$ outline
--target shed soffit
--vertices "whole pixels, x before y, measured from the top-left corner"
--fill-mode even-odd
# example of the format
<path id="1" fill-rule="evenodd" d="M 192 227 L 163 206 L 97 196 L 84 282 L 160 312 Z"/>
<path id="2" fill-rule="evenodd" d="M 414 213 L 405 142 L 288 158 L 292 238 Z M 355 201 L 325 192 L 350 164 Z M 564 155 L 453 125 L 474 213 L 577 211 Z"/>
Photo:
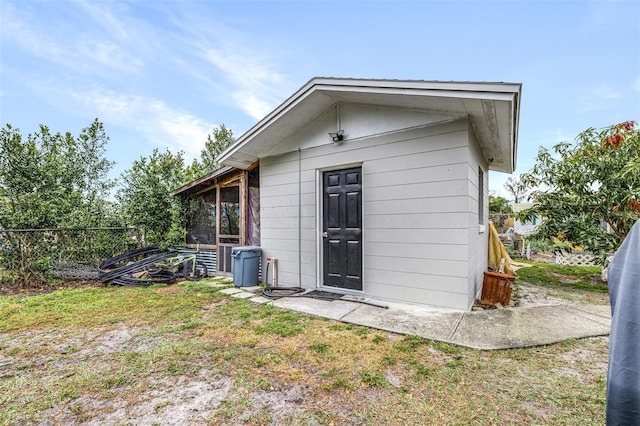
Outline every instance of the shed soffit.
<path id="1" fill-rule="evenodd" d="M 510 173 L 514 171 L 516 164 L 517 140 L 521 83 L 455 82 L 314 78 L 246 132 L 230 147 L 219 155 L 219 163 L 244 169 L 266 155 L 276 145 L 336 105 L 351 103 L 429 111 L 468 117 L 474 129 L 481 148 L 490 165 L 489 169 Z"/>

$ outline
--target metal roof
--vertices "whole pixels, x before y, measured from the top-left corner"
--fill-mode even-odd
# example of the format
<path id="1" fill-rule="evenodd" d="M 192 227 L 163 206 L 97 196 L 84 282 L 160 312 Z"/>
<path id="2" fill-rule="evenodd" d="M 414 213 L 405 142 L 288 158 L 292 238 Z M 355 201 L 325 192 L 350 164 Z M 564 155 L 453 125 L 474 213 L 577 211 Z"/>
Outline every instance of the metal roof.
<path id="1" fill-rule="evenodd" d="M 180 195 L 186 195 L 191 193 L 200 191 L 200 190 L 210 186 L 215 183 L 215 180 L 237 169 L 231 166 L 224 166 L 214 171 L 209 173 L 202 177 L 174 190 L 170 194 L 171 196 Z"/>

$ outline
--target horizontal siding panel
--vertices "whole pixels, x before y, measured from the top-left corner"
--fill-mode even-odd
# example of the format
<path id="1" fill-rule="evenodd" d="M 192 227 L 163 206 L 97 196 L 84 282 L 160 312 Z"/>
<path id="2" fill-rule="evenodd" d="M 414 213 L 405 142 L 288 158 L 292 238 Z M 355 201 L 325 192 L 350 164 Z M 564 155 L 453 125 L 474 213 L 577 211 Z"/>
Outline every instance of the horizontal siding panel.
<path id="1" fill-rule="evenodd" d="M 304 160 L 304 168 L 310 171 L 313 170 L 332 168 L 338 165 L 347 164 L 356 164 L 368 161 L 369 160 L 375 158 L 375 152 L 371 149 L 364 149 L 360 150 L 352 150 L 344 152 L 336 152 L 323 156 L 316 156 L 308 158 Z"/>
<path id="2" fill-rule="evenodd" d="M 286 156 L 272 157 L 266 160 L 261 160 L 260 176 L 261 180 L 266 177 L 266 179 L 283 174 L 294 174 L 297 176 L 300 161 L 296 152 L 295 157 L 291 156 L 287 161 Z"/>
<path id="3" fill-rule="evenodd" d="M 481 291 L 483 283 L 484 271 L 487 269 L 479 268 L 469 277 L 467 291 L 470 296 L 473 295 L 475 299 L 475 297 L 479 291 Z"/>
<path id="4" fill-rule="evenodd" d="M 298 239 L 262 239 L 261 243 L 266 247 L 268 247 L 270 252 L 276 251 L 277 252 L 281 252 L 285 251 L 290 252 L 295 252 L 297 255 L 298 245 Z"/>
<path id="5" fill-rule="evenodd" d="M 477 208 L 472 211 L 466 213 L 467 215 L 467 222 L 466 227 L 470 229 L 475 229 L 476 233 L 475 231 L 476 239 L 479 232 L 478 208 Z M 485 213 L 483 220 L 483 222 L 486 226 L 486 221 L 487 217 Z M 485 202 L 486 206 L 487 202 Z"/>
<path id="6" fill-rule="evenodd" d="M 288 273 L 296 275 L 296 280 L 297 282 L 298 269 L 297 258 L 294 260 L 283 259 L 279 257 L 275 256 L 278 260 L 278 271 L 284 273 Z M 312 264 L 304 263 L 303 261 L 303 266 L 302 270 L 304 275 L 308 273 L 310 275 L 308 272 L 315 271 L 315 267 L 312 268 Z"/>
<path id="7" fill-rule="evenodd" d="M 297 206 L 299 202 L 304 206 L 307 205 L 315 205 L 316 197 L 315 193 L 302 193 L 300 196 L 296 193 L 291 195 L 269 196 L 261 196 L 260 201 L 261 208 L 264 207 L 292 206 Z"/>
<path id="8" fill-rule="evenodd" d="M 364 275 L 365 285 L 368 289 L 379 286 L 392 285 L 404 288 L 433 289 L 455 293 L 466 293 L 467 278 L 433 274 L 428 275 L 403 271 L 398 272 L 381 270 L 367 270 Z"/>
<path id="9" fill-rule="evenodd" d="M 483 234 L 476 235 L 481 238 L 477 238 L 468 244 L 468 252 L 467 256 L 470 258 L 473 258 L 477 256 L 482 256 L 482 252 L 488 252 L 488 239 L 483 237 L 487 233 Z"/>
<path id="10" fill-rule="evenodd" d="M 386 228 L 370 229 L 364 230 L 364 237 L 367 242 L 385 242 L 402 241 L 408 243 L 425 243 L 438 244 L 463 245 L 466 247 L 468 240 L 468 234 L 466 229 L 390 229 Z"/>
<path id="11" fill-rule="evenodd" d="M 368 214 L 374 215 L 377 214 L 404 214 L 427 213 L 453 213 L 463 211 L 467 204 L 467 199 L 462 197 L 439 197 L 437 198 L 420 198 L 400 200 L 378 201 L 366 201 L 364 204 L 364 211 Z"/>
<path id="12" fill-rule="evenodd" d="M 453 123 L 449 123 L 441 126 L 426 127 L 408 130 L 403 132 L 397 132 L 376 136 L 364 137 L 356 139 L 348 139 L 342 144 L 338 145 L 332 144 L 328 144 L 304 151 L 302 156 L 324 156 L 332 154 L 337 151 L 346 154 L 354 150 L 361 150 L 364 148 L 372 148 L 376 150 L 397 145 L 401 145 L 400 149 L 406 150 L 407 153 L 415 153 L 416 149 L 420 151 L 439 149 L 438 147 L 445 148 L 452 144 L 464 146 L 468 145 L 467 132 L 467 122 L 464 120 Z M 385 154 L 383 151 L 375 155 L 379 158 L 393 154 Z M 429 144 L 433 144 L 434 148 L 429 148 Z M 450 139 L 455 137 L 455 143 Z M 397 147 L 394 151 L 398 151 Z"/>
<path id="13" fill-rule="evenodd" d="M 298 231 L 297 227 L 290 232 L 284 232 L 280 229 L 265 228 L 261 230 L 261 241 L 268 241 L 276 239 L 279 240 L 287 240 L 298 241 Z M 306 230 L 307 232 L 302 232 L 301 239 L 304 241 L 316 241 L 315 229 L 311 230 Z"/>
<path id="14" fill-rule="evenodd" d="M 402 271 L 427 275 L 433 275 L 459 277 L 468 278 L 468 263 L 465 261 L 453 261 L 399 257 L 373 256 L 365 254 L 365 262 L 368 269 L 375 270 L 380 270 L 394 272 L 398 272 Z"/>
<path id="15" fill-rule="evenodd" d="M 289 229 L 296 232 L 296 239 L 298 230 L 297 213 L 295 217 L 295 222 L 292 222 L 292 218 L 288 217 L 268 217 L 261 216 L 261 227 L 267 228 L 271 227 L 272 228 L 284 230 L 285 229 Z M 302 229 L 316 230 L 316 221 L 314 216 L 307 216 L 309 217 L 302 216 Z"/>
<path id="16" fill-rule="evenodd" d="M 290 227 L 284 228 L 278 228 L 274 226 L 269 226 L 267 227 L 263 225 L 265 227 L 261 231 L 261 244 L 264 248 L 268 248 L 268 242 L 273 239 L 298 240 L 298 231 L 297 226 L 295 229 Z"/>
<path id="17" fill-rule="evenodd" d="M 387 242 L 372 242 L 366 241 L 363 248 L 365 256 L 377 256 L 396 257 L 399 255 L 406 258 L 460 261 L 467 261 L 467 253 L 466 246 L 462 245 L 438 244 L 418 243 L 396 242 L 400 240 L 395 239 Z"/>
<path id="18" fill-rule="evenodd" d="M 297 238 L 295 239 L 284 239 L 279 238 L 275 239 L 270 239 L 266 240 L 265 247 L 267 243 L 270 250 L 288 250 L 297 252 L 299 242 Z M 300 244 L 302 251 L 307 252 L 315 251 L 316 247 L 316 240 L 300 240 Z"/>
<path id="19" fill-rule="evenodd" d="M 279 269 L 289 270 L 293 270 L 297 271 L 298 258 L 299 254 L 297 249 L 293 250 L 279 249 L 273 249 L 266 244 L 263 248 L 265 257 L 277 258 L 279 263 Z M 315 265 L 315 251 L 302 251 L 301 255 L 303 266 L 304 264 L 311 265 Z"/>
<path id="20" fill-rule="evenodd" d="M 302 281 L 301 285 L 303 288 L 310 289 L 314 289 L 318 286 L 316 286 L 317 279 L 315 274 L 313 275 L 303 275 L 302 277 Z"/>
<path id="21" fill-rule="evenodd" d="M 286 185 L 297 188 L 295 190 L 297 193 L 298 179 L 298 170 L 294 172 L 286 173 L 280 173 L 269 175 L 263 175 L 261 172 L 260 179 L 260 187 L 270 188 L 275 186 Z M 303 168 L 300 174 L 302 183 L 315 181 L 315 169 Z M 278 167 L 275 165 L 271 167 Z"/>
<path id="22" fill-rule="evenodd" d="M 298 173 L 282 173 L 263 177 L 261 173 L 260 180 L 260 185 L 261 189 L 275 186 L 286 185 L 298 185 Z"/>
<path id="23" fill-rule="evenodd" d="M 297 228 L 298 223 L 297 220 L 300 213 L 303 219 L 307 217 L 315 217 L 315 205 L 303 205 L 300 209 L 298 205 L 293 206 L 261 207 L 260 211 L 261 213 L 261 218 L 266 217 L 273 218 L 271 217 L 284 218 L 295 218 L 295 222 L 290 222 L 290 226 Z"/>
<path id="24" fill-rule="evenodd" d="M 349 140 L 340 145 L 327 145 L 305 151 L 303 157 L 303 161 L 312 161 L 313 163 L 326 158 L 331 158 L 338 155 L 348 159 L 355 155 L 367 159 L 393 158 L 402 155 L 414 155 L 420 153 L 428 153 L 459 148 L 466 147 L 468 142 L 459 136 L 466 132 L 457 132 L 443 135 L 439 135 L 434 138 L 419 136 L 412 138 L 408 138 L 404 137 L 400 134 L 395 134 L 396 138 L 392 142 L 384 143 L 376 143 L 375 138 L 356 140 Z M 452 134 L 456 135 L 456 137 L 449 137 Z"/>
<path id="25" fill-rule="evenodd" d="M 462 293 L 452 293 L 444 291 L 434 290 L 410 289 L 399 289 L 392 286 L 384 286 L 371 292 L 371 297 L 378 298 L 395 302 L 428 305 L 445 308 L 456 309 L 463 311 L 468 309 L 470 304 L 465 301 L 466 295 Z"/>
<path id="26" fill-rule="evenodd" d="M 365 229 L 375 228 L 398 229 L 428 229 L 432 228 L 441 229 L 455 229 L 468 224 L 467 215 L 463 213 L 452 213 L 445 215 L 437 213 L 415 214 L 393 215 L 368 215 L 365 211 L 364 221 L 365 225 Z"/>
<path id="27" fill-rule="evenodd" d="M 264 198 L 284 196 L 291 195 L 297 195 L 298 193 L 299 186 L 297 182 L 293 183 L 278 185 L 267 186 L 263 184 L 262 180 L 260 185 L 261 191 L 260 197 L 262 201 L 263 197 Z M 269 194 L 266 197 L 263 193 Z"/>
<path id="28" fill-rule="evenodd" d="M 421 304 L 457 309 L 462 310 L 466 310 L 469 306 L 466 299 L 466 292 L 458 293 L 446 291 L 439 289 L 422 288 L 400 287 L 396 285 L 380 285 L 370 289 L 366 287 L 366 292 L 369 296 L 386 300 L 406 303 Z"/>
<path id="29" fill-rule="evenodd" d="M 453 148 L 436 151 L 428 152 L 405 154 L 401 151 L 394 151 L 393 156 L 381 158 L 377 152 L 371 148 L 365 148 L 365 149 L 342 152 L 336 152 L 323 156 L 312 157 L 302 161 L 305 169 L 312 170 L 328 168 L 343 164 L 349 164 L 366 163 L 366 170 L 371 170 L 364 173 L 387 172 L 400 169 L 410 168 L 414 169 L 419 168 L 425 168 L 446 165 L 456 165 L 466 161 L 466 148 Z"/>
<path id="30" fill-rule="evenodd" d="M 260 213 L 261 211 L 261 223 L 264 224 L 265 218 L 269 218 L 268 223 L 275 218 L 280 219 L 286 218 L 289 222 L 289 226 L 293 226 L 293 222 L 291 222 L 291 219 L 295 219 L 297 224 L 298 215 L 299 211 L 298 206 L 289 206 L 269 207 L 265 207 L 261 206 Z"/>
<path id="31" fill-rule="evenodd" d="M 466 131 L 441 134 L 436 137 L 420 137 L 412 139 L 404 139 L 393 143 L 377 146 L 375 149 L 377 158 L 393 158 L 399 155 L 411 155 L 434 152 L 459 148 L 463 148 L 467 151 L 468 142 L 466 138 Z"/>
<path id="32" fill-rule="evenodd" d="M 278 286 L 299 286 L 299 276 L 296 270 L 295 273 L 284 271 L 278 270 Z"/>
<path id="33" fill-rule="evenodd" d="M 427 182 L 417 183 L 397 183 L 382 187 L 375 187 L 371 188 L 367 187 L 366 181 L 364 181 L 365 188 L 364 193 L 364 197 L 367 202 L 379 200 L 391 200 L 421 198 L 442 197 L 466 196 L 467 190 L 467 181 L 463 180 L 454 180 L 456 181 L 435 182 L 431 183 Z"/>
<path id="34" fill-rule="evenodd" d="M 394 157 L 386 158 L 377 158 L 371 159 L 368 164 L 375 172 L 386 172 L 398 170 L 398 163 L 403 165 L 399 168 L 406 169 L 425 168 L 446 165 L 453 165 L 462 163 L 466 163 L 467 157 L 467 148 L 453 148 L 438 151 L 421 153 L 409 155 L 403 155 L 397 152 Z"/>
<path id="35" fill-rule="evenodd" d="M 300 198 L 298 194 L 294 193 L 289 195 L 267 196 L 260 196 L 260 208 L 262 209 L 274 207 L 282 207 L 297 206 Z"/>
<path id="36" fill-rule="evenodd" d="M 367 147 L 375 148 L 379 146 L 402 144 L 411 144 L 412 141 L 417 140 L 423 145 L 429 140 L 447 144 L 450 146 L 452 142 L 449 138 L 455 138 L 455 143 L 468 144 L 467 130 L 469 125 L 466 120 L 462 119 L 457 121 L 444 124 L 411 129 L 403 131 L 399 131 L 378 135 L 365 136 L 347 140 L 345 144 L 337 145 L 328 143 L 302 150 L 302 159 L 312 156 L 324 156 L 339 151 L 343 153 L 354 150 L 361 150 Z M 292 163 L 284 167 L 285 170 L 294 170 L 300 154 L 297 148 L 298 144 L 304 144 L 307 140 L 307 136 L 301 134 L 296 137 L 299 143 L 292 145 L 291 151 L 267 157 L 261 159 L 261 167 L 267 167 L 277 163 Z M 323 129 L 322 134 L 327 131 Z M 362 122 L 361 118 L 357 121 Z"/>
<path id="37" fill-rule="evenodd" d="M 297 173 L 291 174 L 293 181 L 292 183 L 290 179 L 282 177 L 289 175 L 277 175 L 281 178 L 270 181 L 268 178 L 265 183 L 261 177 L 260 188 L 266 188 L 270 193 L 272 190 L 276 191 L 280 190 L 284 195 L 297 194 L 298 192 L 298 188 L 300 187 L 302 193 L 309 192 L 313 192 L 315 189 L 315 171 L 307 171 L 308 178 L 302 180 L 300 185 L 298 184 Z M 283 191 L 282 185 L 286 187 L 286 191 Z M 290 181 L 287 183 L 279 183 L 283 181 Z"/>
<path id="38" fill-rule="evenodd" d="M 387 186 L 391 183 L 402 182 L 410 182 L 414 183 L 425 182 L 433 182 L 448 181 L 464 179 L 464 174 L 468 164 L 458 163 L 456 164 L 442 165 L 409 169 L 403 166 L 390 171 L 380 172 L 372 165 L 365 169 L 364 179 L 368 188 L 372 187 Z"/>

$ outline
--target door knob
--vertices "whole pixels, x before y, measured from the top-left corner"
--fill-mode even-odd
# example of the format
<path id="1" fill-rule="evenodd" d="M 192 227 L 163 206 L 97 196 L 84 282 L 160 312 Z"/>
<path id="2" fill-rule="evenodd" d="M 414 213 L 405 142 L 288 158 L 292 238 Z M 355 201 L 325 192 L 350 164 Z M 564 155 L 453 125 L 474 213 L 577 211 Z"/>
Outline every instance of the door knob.
<path id="1" fill-rule="evenodd" d="M 328 234 L 326 231 L 322 233 L 323 238 L 328 238 Z"/>

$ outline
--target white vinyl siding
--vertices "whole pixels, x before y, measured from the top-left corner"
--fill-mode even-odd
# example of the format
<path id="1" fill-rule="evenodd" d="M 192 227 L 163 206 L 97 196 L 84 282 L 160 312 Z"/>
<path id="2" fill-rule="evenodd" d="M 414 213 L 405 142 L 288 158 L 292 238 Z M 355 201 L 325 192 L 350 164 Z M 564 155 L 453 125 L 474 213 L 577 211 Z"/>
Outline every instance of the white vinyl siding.
<path id="1" fill-rule="evenodd" d="M 469 192 L 473 207 L 469 225 L 468 256 L 469 260 L 468 299 L 467 303 L 470 307 L 481 291 L 484 273 L 487 269 L 488 259 L 488 229 L 480 233 L 480 226 L 488 224 L 488 163 L 480 149 L 474 131 L 470 128 L 469 135 L 469 153 L 470 157 L 468 173 L 469 179 Z M 484 182 L 478 181 L 481 175 Z M 482 202 L 477 199 L 482 196 Z"/>
<path id="2" fill-rule="evenodd" d="M 361 165 L 363 174 L 363 283 L 365 295 L 388 300 L 463 309 L 467 309 L 473 300 L 477 278 L 473 277 L 481 263 L 475 250 L 482 252 L 481 244 L 484 237 L 478 235 L 477 182 L 469 174 L 469 169 L 474 168 L 476 177 L 479 164 L 479 149 L 468 146 L 476 142 L 469 135 L 472 131 L 466 119 L 350 140 L 348 122 L 356 123 L 358 118 L 365 119 L 356 107 L 352 115 L 342 121 L 348 138 L 339 145 L 331 143 L 327 131 L 334 131 L 335 122 L 323 129 L 327 142 L 304 149 L 261 159 L 260 166 L 261 199 L 261 241 L 264 256 L 278 258 L 279 285 L 315 288 L 318 282 L 318 201 L 321 197 L 318 177 L 322 170 L 357 164 Z M 307 135 L 303 130 L 282 146 L 304 146 Z M 315 122 L 313 136 L 321 134 Z M 302 262 L 299 268 L 299 254 Z"/>

